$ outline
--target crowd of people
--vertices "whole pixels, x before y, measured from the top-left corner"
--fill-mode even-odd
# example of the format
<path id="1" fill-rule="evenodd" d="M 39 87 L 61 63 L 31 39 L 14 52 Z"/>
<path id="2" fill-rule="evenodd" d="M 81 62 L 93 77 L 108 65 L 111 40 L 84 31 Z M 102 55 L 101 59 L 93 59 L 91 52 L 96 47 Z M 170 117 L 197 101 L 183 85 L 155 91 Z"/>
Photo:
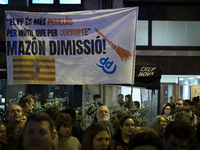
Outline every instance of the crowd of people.
<path id="1" fill-rule="evenodd" d="M 6 124 L 0 123 L 0 150 L 188 150 L 199 150 L 200 146 L 200 124 L 198 120 L 198 113 L 196 110 L 197 102 L 194 106 L 194 101 L 178 99 L 174 107 L 174 109 L 170 103 L 165 104 L 160 115 L 156 117 L 152 127 L 142 127 L 138 126 L 138 121 L 131 116 L 124 115 L 119 109 L 125 107 L 130 107 L 131 102 L 131 98 L 128 96 L 124 103 L 124 96 L 120 93 L 116 102 L 119 106 L 112 112 L 104 105 L 100 105 L 96 112 L 96 119 L 84 132 L 79 125 L 75 123 L 76 113 L 73 108 L 67 108 L 62 111 L 57 107 L 51 107 L 46 110 L 46 112 L 35 113 L 31 113 L 34 106 L 34 97 L 31 95 L 24 95 L 20 98 L 19 105 L 15 104 L 11 105 L 7 110 L 6 117 L 7 121 Z M 137 109 L 141 106 L 137 100 L 133 104 L 133 109 Z M 95 95 L 94 99 L 97 103 L 101 103 L 100 96 Z M 95 110 L 90 109 L 90 113 Z"/>

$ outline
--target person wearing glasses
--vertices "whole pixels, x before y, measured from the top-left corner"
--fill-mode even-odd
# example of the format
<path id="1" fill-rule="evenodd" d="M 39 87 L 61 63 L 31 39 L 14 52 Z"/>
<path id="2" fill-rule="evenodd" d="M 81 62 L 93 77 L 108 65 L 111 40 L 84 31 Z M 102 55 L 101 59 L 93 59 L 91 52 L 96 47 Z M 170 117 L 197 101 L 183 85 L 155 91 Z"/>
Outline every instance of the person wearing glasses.
<path id="1" fill-rule="evenodd" d="M 136 124 L 133 118 L 129 116 L 123 116 L 125 117 L 121 118 L 120 123 L 119 121 L 118 127 L 115 134 L 112 139 L 115 141 L 115 149 L 118 150 L 127 150 L 129 146 L 131 136 L 134 134 L 134 129 Z"/>
<path id="2" fill-rule="evenodd" d="M 167 122 L 167 124 L 171 122 L 172 121 L 173 121 L 171 114 L 171 112 L 172 108 L 171 110 L 172 107 L 170 103 L 166 103 L 168 104 L 165 104 L 161 112 L 161 116 L 162 114 L 165 118 Z"/>

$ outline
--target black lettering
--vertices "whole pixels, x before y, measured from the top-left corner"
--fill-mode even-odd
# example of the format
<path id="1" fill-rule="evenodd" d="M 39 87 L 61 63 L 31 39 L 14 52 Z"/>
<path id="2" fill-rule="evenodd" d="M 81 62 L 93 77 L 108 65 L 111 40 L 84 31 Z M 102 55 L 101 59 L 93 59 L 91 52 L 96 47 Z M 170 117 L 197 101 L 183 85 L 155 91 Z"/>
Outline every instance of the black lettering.
<path id="1" fill-rule="evenodd" d="M 12 41 L 12 45 L 11 46 L 11 41 L 7 41 L 7 45 L 6 43 L 7 49 L 7 55 L 14 55 L 15 53 L 16 51 L 17 53 L 17 41 Z"/>
<path id="2" fill-rule="evenodd" d="M 19 41 L 19 46 L 18 55 L 24 55 L 25 53 L 24 49 L 24 45 L 23 41 Z"/>
<path id="3" fill-rule="evenodd" d="M 50 51 L 50 55 L 55 55 L 56 53 L 56 42 L 54 41 L 49 41 Z"/>
<path id="4" fill-rule="evenodd" d="M 84 53 L 87 55 L 89 55 L 91 50 L 88 44 L 90 44 L 90 41 L 88 40 L 84 40 L 84 47 L 85 45 Z"/>
<path id="5" fill-rule="evenodd" d="M 46 55 L 45 52 L 45 41 L 38 41 L 39 47 L 39 55 Z"/>
<path id="6" fill-rule="evenodd" d="M 95 41 L 95 50 L 97 54 L 101 54 L 102 52 L 102 43 L 100 39 L 99 39 Z"/>
<path id="7" fill-rule="evenodd" d="M 70 40 L 66 40 L 68 41 L 66 42 L 67 46 L 65 46 L 65 42 L 63 41 L 61 41 L 61 53 L 63 54 L 65 50 L 65 55 L 68 55 L 68 51 L 70 56 L 71 54 L 72 56 L 72 48 L 71 41 Z"/>
<path id="8" fill-rule="evenodd" d="M 26 51 L 25 55 L 31 55 L 31 53 L 29 52 L 31 44 L 31 41 L 25 41 L 26 45 L 27 43 Z"/>
<path id="9" fill-rule="evenodd" d="M 38 50 L 37 43 L 36 41 L 32 41 L 32 45 L 31 50 L 33 55 L 37 55 L 38 51 L 37 48 Z"/>
<path id="10" fill-rule="evenodd" d="M 78 54 L 82 54 L 83 53 L 83 49 L 81 45 L 79 45 L 83 43 L 82 42 L 81 40 L 77 40 L 76 43 L 77 48 L 78 46 L 77 53 Z"/>

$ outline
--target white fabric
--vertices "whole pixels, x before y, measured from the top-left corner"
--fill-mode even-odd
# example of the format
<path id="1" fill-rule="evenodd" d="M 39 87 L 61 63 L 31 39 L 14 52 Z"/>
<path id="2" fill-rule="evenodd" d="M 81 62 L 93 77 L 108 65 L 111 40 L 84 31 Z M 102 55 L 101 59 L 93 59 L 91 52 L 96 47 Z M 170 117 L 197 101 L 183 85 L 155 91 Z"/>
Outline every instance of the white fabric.
<path id="1" fill-rule="evenodd" d="M 8 84 L 21 84 L 26 83 L 26 81 L 19 83 L 13 82 L 13 55 L 55 57 L 55 75 L 56 81 L 51 84 L 131 84 L 133 81 L 134 75 L 136 35 L 138 11 L 138 7 L 126 8 L 102 10 L 54 13 L 43 13 L 14 11 L 5 11 L 5 28 L 7 47 L 7 73 Z M 38 80 L 42 71 L 40 68 L 40 61 L 38 64 L 39 72 L 32 75 L 34 80 Z M 20 34 L 21 30 L 26 31 L 26 36 Z M 14 50 L 16 45 L 16 50 L 12 55 L 11 52 L 13 48 Z M 40 49 L 44 50 L 44 53 L 39 53 Z M 45 84 L 42 82 L 38 82 L 38 84 Z"/>

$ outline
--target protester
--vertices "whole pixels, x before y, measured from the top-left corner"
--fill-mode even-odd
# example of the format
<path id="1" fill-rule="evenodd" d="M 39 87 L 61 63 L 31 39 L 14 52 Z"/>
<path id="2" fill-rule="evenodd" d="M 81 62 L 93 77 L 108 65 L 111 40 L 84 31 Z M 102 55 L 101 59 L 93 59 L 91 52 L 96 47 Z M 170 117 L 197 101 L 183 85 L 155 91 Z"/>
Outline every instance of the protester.
<path id="1" fill-rule="evenodd" d="M 115 141 L 115 149 L 120 150 L 127 150 L 129 146 L 130 142 L 130 139 L 131 137 L 134 133 L 134 129 L 136 126 L 135 122 L 132 117 L 128 116 L 125 116 L 120 119 L 119 125 L 117 129 L 115 134 L 112 139 Z"/>
<path id="2" fill-rule="evenodd" d="M 177 112 L 175 116 L 175 120 L 178 121 L 183 121 L 188 123 L 189 124 L 190 124 L 190 120 L 191 118 L 189 114 L 188 113 L 184 111 L 179 111 L 181 112 Z"/>
<path id="3" fill-rule="evenodd" d="M 55 138 L 55 134 L 53 134 L 53 130 L 54 126 L 53 120 L 45 113 L 35 113 L 28 116 L 27 121 L 25 125 L 25 127 L 23 139 L 23 150 L 52 150 L 53 142 Z"/>
<path id="4" fill-rule="evenodd" d="M 81 143 L 82 143 L 82 139 L 84 134 L 84 132 L 80 127 L 75 121 L 76 121 L 76 113 L 74 108 L 69 107 L 67 108 L 63 110 L 62 109 L 62 113 L 66 113 L 70 115 L 72 119 L 72 136 L 76 137 L 79 141 Z"/>
<path id="5" fill-rule="evenodd" d="M 34 109 L 34 97 L 33 96 L 29 94 L 26 94 L 22 96 L 19 101 L 19 104 L 23 109 L 24 114 L 27 118 L 27 115 L 31 114 L 32 112 L 33 107 Z"/>
<path id="6" fill-rule="evenodd" d="M 135 132 L 133 137 L 131 139 L 130 143 L 131 143 L 129 147 L 129 150 L 152 150 L 150 149 L 155 150 L 164 150 L 164 146 L 159 137 L 153 130 L 146 128 L 143 127 L 138 129 L 137 128 L 137 132 Z"/>
<path id="7" fill-rule="evenodd" d="M 98 108 L 97 113 L 97 118 L 98 122 L 102 124 L 106 127 L 107 127 L 108 132 L 110 137 L 112 137 L 115 133 L 115 129 L 109 124 L 110 118 L 110 114 L 109 110 L 106 106 L 102 106 Z"/>
<path id="8" fill-rule="evenodd" d="M 73 150 L 81 150 L 82 146 L 78 139 L 72 136 L 71 137 L 72 129 L 72 119 L 70 115 L 66 113 L 61 113 L 56 117 L 55 124 L 56 128 L 58 132 L 59 139 L 58 144 L 58 149 L 60 150 L 64 150 L 68 149 Z"/>
<path id="9" fill-rule="evenodd" d="M 24 115 L 22 109 L 23 108 L 19 105 L 11 105 L 8 109 L 7 111 L 6 118 L 8 121 L 8 123 L 6 129 L 7 142 L 8 148 L 10 150 L 17 150 L 22 149 L 22 136 L 25 123 L 25 120 L 23 120 Z"/>
<path id="10" fill-rule="evenodd" d="M 54 122 L 56 118 L 59 113 L 61 113 L 61 110 L 57 107 L 55 106 L 51 106 L 53 107 L 49 107 L 45 112 L 53 119 Z"/>
<path id="11" fill-rule="evenodd" d="M 184 100 L 182 99 L 178 99 L 176 105 L 176 112 L 179 112 L 184 110 L 186 105 Z"/>
<path id="12" fill-rule="evenodd" d="M 117 110 L 121 111 L 124 107 L 124 102 L 123 98 L 124 100 L 124 95 L 123 94 L 119 94 L 118 96 L 118 100 L 116 102 L 115 100 L 114 106 L 114 110 L 117 111 Z"/>
<path id="13" fill-rule="evenodd" d="M 160 115 L 156 117 L 153 124 L 153 128 L 156 133 L 160 136 L 164 131 L 166 127 L 167 122 L 165 118 L 166 117 L 164 117 L 161 115 Z"/>
<path id="14" fill-rule="evenodd" d="M 88 115 L 92 115 L 96 112 L 98 107 L 102 106 L 101 99 L 101 95 L 97 94 L 93 95 L 93 100 L 96 102 L 93 103 L 96 107 L 91 106 L 88 110 L 88 112 L 87 110 Z"/>
<path id="15" fill-rule="evenodd" d="M 130 108 L 131 102 L 132 102 L 132 98 L 130 94 L 126 95 L 125 96 L 125 102 L 124 107 L 129 108 Z"/>
<path id="16" fill-rule="evenodd" d="M 193 122 L 193 126 L 195 127 L 199 121 L 199 119 L 196 115 L 195 113 L 196 109 L 196 106 L 194 102 L 192 100 L 191 102 L 191 110 L 192 114 L 191 114 L 194 121 Z"/>
<path id="17" fill-rule="evenodd" d="M 171 112 L 171 105 L 172 104 L 169 103 L 165 104 L 161 112 L 161 116 L 162 114 L 165 118 L 167 122 L 167 124 L 171 122 L 172 121 L 173 121 L 171 114 L 170 116 Z"/>
<path id="18" fill-rule="evenodd" d="M 140 107 L 140 102 L 138 101 L 133 101 L 133 109 L 139 109 Z"/>
<path id="19" fill-rule="evenodd" d="M 1 122 L 0 123 L 0 150 L 7 150 L 6 139 L 6 129 L 5 125 Z"/>
<path id="20" fill-rule="evenodd" d="M 112 113 L 112 117 L 111 121 L 113 125 L 114 129 L 118 129 L 117 128 L 119 121 L 124 115 L 121 111 L 115 111 L 113 112 Z"/>
<path id="21" fill-rule="evenodd" d="M 193 131 L 191 126 L 187 123 L 183 121 L 173 121 L 168 124 L 163 135 L 163 141 L 165 146 L 165 150 L 174 150 L 172 149 L 181 150 L 187 150 L 189 143 L 189 142 L 193 136 Z"/>
<path id="22" fill-rule="evenodd" d="M 99 123 L 95 123 L 91 125 L 87 130 L 84 136 L 83 141 L 83 146 L 82 150 L 114 150 L 112 144 L 113 146 L 113 143 L 109 136 L 108 130 L 107 129 L 103 124 Z"/>

